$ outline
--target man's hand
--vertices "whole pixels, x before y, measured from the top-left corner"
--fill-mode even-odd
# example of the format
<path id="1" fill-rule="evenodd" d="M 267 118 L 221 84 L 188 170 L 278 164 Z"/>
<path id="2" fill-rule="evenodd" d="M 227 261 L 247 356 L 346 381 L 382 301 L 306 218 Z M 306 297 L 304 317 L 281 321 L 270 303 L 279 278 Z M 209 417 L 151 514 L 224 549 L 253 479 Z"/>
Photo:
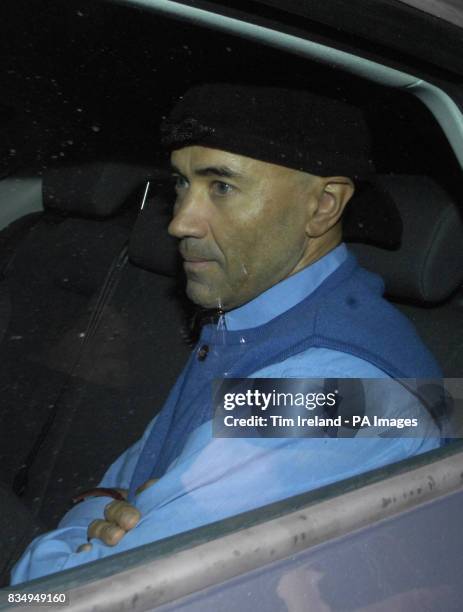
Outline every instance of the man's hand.
<path id="1" fill-rule="evenodd" d="M 87 533 L 88 540 L 95 538 L 100 539 L 105 545 L 114 546 L 119 543 L 126 533 L 135 527 L 138 523 L 141 517 L 140 511 L 134 506 L 126 501 L 111 501 L 105 508 L 104 515 L 104 519 L 97 519 L 90 524 Z M 157 479 L 150 479 L 136 490 L 137 495 L 154 484 Z M 78 547 L 76 552 L 85 552 L 92 550 L 92 544 L 89 542 Z M 126 500 L 128 492 L 128 490 L 118 490 Z"/>

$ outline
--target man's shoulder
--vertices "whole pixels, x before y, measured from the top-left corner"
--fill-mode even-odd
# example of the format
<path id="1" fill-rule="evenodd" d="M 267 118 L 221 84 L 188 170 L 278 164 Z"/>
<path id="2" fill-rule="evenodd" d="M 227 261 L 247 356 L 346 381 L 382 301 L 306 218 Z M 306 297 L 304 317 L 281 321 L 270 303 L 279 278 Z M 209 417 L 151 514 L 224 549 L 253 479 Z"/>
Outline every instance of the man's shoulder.
<path id="1" fill-rule="evenodd" d="M 260 378 L 389 378 L 388 374 L 371 363 L 354 355 L 345 352 L 322 347 L 311 347 L 278 363 L 273 364 L 253 373 L 251 377 Z"/>
<path id="2" fill-rule="evenodd" d="M 384 330 L 389 327 L 392 333 L 395 329 L 399 334 L 415 335 L 414 325 L 392 304 L 384 296 L 385 285 L 382 278 L 377 274 L 360 266 L 354 254 L 349 251 L 346 260 L 331 274 L 327 278 L 313 294 L 307 298 L 306 304 L 303 308 L 305 314 L 313 319 L 314 333 L 323 335 L 326 330 L 332 331 L 339 330 L 343 333 L 351 328 L 355 328 L 355 334 L 364 329 L 367 335 L 374 334 L 380 328 Z"/>
<path id="3" fill-rule="evenodd" d="M 344 276 L 324 294 L 316 304 L 316 315 L 312 319 L 315 345 L 349 353 L 374 364 L 392 376 L 401 377 L 439 376 L 439 369 L 429 350 L 425 347 L 412 323 L 392 304 L 383 297 L 384 285 L 382 279 L 377 275 L 359 266 L 355 262 Z"/>

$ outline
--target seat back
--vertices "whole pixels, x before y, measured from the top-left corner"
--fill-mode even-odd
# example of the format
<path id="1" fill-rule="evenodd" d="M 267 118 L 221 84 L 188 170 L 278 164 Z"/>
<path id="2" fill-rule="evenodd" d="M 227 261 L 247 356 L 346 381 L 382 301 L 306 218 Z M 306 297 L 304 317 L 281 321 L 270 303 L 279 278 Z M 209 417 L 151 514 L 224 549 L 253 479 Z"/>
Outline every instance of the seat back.
<path id="1" fill-rule="evenodd" d="M 131 234 L 127 258 L 115 272 L 111 291 L 107 292 L 93 335 L 86 345 L 70 382 L 61 396 L 53 425 L 32 467 L 25 499 L 35 510 L 38 517 L 50 527 L 54 526 L 69 507 L 70 499 L 80 490 L 95 486 L 111 462 L 141 436 L 147 424 L 160 409 L 189 355 L 191 348 L 185 341 L 184 326 L 190 315 L 190 306 L 179 283 L 175 262 L 176 242 L 167 236 L 166 227 L 170 216 L 163 214 L 160 202 L 147 202 L 138 218 Z M 168 266 L 165 246 L 169 253 L 173 267 Z"/>
<path id="2" fill-rule="evenodd" d="M 463 363 L 463 314 L 460 288 L 463 283 L 463 212 L 444 189 L 428 177 L 391 175 L 378 177 L 377 182 L 387 193 L 395 204 L 402 220 L 403 229 L 399 249 L 391 250 L 364 244 L 351 244 L 350 246 L 363 266 L 381 275 L 385 282 L 386 296 L 412 320 L 423 340 L 435 355 L 446 377 L 461 376 Z"/>
<path id="3" fill-rule="evenodd" d="M 52 411 L 80 351 L 93 303 L 113 260 L 127 240 L 136 212 L 129 207 L 131 196 L 144 180 L 148 171 L 146 167 L 127 167 L 125 173 L 120 163 L 102 172 L 102 163 L 80 167 L 63 167 L 51 170 L 43 178 L 43 197 L 45 210 L 22 228 L 20 219 L 15 223 L 14 248 L 8 248 L 13 243 L 7 238 L 4 252 L 7 256 L 3 263 L 7 264 L 0 282 L 0 361 L 3 365 L 0 369 L 0 480 L 11 486 L 18 468 L 25 463 Z M 107 182 L 110 173 L 121 189 L 107 193 L 102 187 L 102 174 Z M 75 182 L 75 175 L 86 179 L 87 191 L 80 193 Z"/>

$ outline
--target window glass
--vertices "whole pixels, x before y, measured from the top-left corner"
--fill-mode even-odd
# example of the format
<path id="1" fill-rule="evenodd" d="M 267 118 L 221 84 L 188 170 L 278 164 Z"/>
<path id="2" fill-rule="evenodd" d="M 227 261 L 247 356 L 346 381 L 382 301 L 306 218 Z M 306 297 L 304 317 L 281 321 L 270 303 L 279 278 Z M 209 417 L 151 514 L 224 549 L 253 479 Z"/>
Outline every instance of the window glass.
<path id="1" fill-rule="evenodd" d="M 430 113 L 408 94 L 392 91 L 321 65 L 247 41 L 143 10 L 109 2 L 7 1 L 2 8 L 0 43 L 6 68 L 0 76 L 0 383 L 2 410 L 0 417 L 0 482 L 12 516 L 21 517 L 0 566 L 6 581 L 8 565 L 33 538 L 57 529 L 70 551 L 63 568 L 107 556 L 108 547 L 94 540 L 92 550 L 74 553 L 86 540 L 87 524 L 102 516 L 110 499 L 95 488 L 128 489 L 143 519 L 113 550 L 117 552 L 318 488 L 437 448 L 443 435 L 438 426 L 448 426 L 430 383 L 389 381 L 387 372 L 354 351 L 336 350 L 335 342 L 296 351 L 285 324 L 268 327 L 262 334 L 254 331 L 299 306 L 309 285 L 314 292 L 355 251 L 362 264 L 372 248 L 382 250 L 386 264 L 398 248 L 381 242 L 392 219 L 380 216 L 365 184 L 357 184 L 357 210 L 364 216 L 346 213 L 344 238 L 349 245 L 340 247 L 301 284 L 294 274 L 282 291 L 274 287 L 266 302 L 236 313 L 220 302 L 198 309 L 184 292 L 187 282 L 174 239 L 166 228 L 189 188 L 198 188 L 181 156 L 172 175 L 158 129 L 177 100 L 193 85 L 215 82 L 308 89 L 364 108 L 372 140 L 372 158 L 385 190 L 392 183 L 402 199 L 425 193 L 423 204 L 433 210 L 428 225 L 438 221 L 442 202 L 453 205 L 462 173 L 446 140 Z M 276 436 L 260 429 L 257 436 L 223 435 L 205 412 L 213 391 L 224 415 L 239 418 L 257 417 L 263 406 L 249 404 L 245 376 L 259 379 L 248 384 L 253 400 L 276 389 L 305 397 L 294 413 L 311 414 L 316 407 L 306 405 L 308 393 L 324 394 L 323 413 L 329 394 L 368 398 L 367 405 L 389 410 L 394 418 L 423 419 L 419 436 L 406 425 L 393 437 L 384 423 L 371 436 L 355 428 L 325 423 L 311 437 L 296 436 L 287 422 Z M 443 274 L 437 273 L 440 294 L 431 280 L 424 296 L 407 282 L 415 253 L 405 250 L 397 258 L 397 284 L 386 286 L 388 300 L 409 317 L 443 368 L 456 415 L 461 397 L 461 298 L 451 261 L 445 250 L 458 241 L 455 232 L 441 242 Z M 233 244 L 243 244 L 234 261 L 244 279 L 250 274 L 245 265 L 258 246 L 230 214 L 213 228 L 227 237 L 216 252 L 233 255 Z M 241 187 L 229 177 L 201 177 L 213 194 L 214 207 L 223 211 Z M 31 566 L 18 571 L 16 581 L 41 576 L 39 542 Z M 186 394 L 180 412 L 162 411 L 177 380 L 177 392 Z M 138 463 L 144 444 L 163 457 L 156 473 L 151 471 L 149 453 Z M 343 378 L 379 379 L 377 387 L 351 387 Z M 206 388 L 199 366 L 212 364 Z M 348 294 L 344 307 L 354 313 L 357 299 Z M 248 405 L 241 415 L 237 393 L 244 393 Z M 272 237 L 272 224 L 262 215 L 262 225 Z M 416 395 L 424 390 L 426 409 Z M 44 561 L 45 572 L 57 571 Z M 319 381 L 308 388 L 306 378 Z M 135 495 L 135 487 L 150 483 Z M 165 439 L 150 433 L 167 432 Z M 258 287 L 253 298 L 265 293 Z"/>

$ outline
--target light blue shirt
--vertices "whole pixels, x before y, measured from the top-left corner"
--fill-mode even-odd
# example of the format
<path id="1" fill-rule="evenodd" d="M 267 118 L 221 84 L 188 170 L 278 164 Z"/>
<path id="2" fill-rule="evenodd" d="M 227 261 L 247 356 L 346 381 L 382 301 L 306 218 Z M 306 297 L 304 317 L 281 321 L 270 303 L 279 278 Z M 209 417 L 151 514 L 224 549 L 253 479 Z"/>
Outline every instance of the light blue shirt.
<path id="1" fill-rule="evenodd" d="M 381 398 L 383 415 L 391 418 L 406 415 L 420 417 L 422 437 L 381 438 L 358 435 L 354 438 L 250 438 L 213 438 L 211 421 L 206 422 L 191 434 L 180 456 L 173 462 L 160 480 L 136 497 L 135 503 L 143 515 L 139 524 L 114 547 L 105 546 L 100 540 L 92 540 L 93 546 L 90 552 L 75 553 L 77 547 L 86 541 L 89 522 L 102 517 L 109 498 L 91 498 L 77 505 L 64 516 L 57 529 L 34 540 L 13 569 L 12 585 L 114 554 L 307 491 L 429 450 L 439 445 L 439 433 L 437 427 L 414 397 L 396 384 L 388 386 L 388 395 Z M 279 283 L 243 306 L 225 314 L 225 324 L 228 330 L 244 329 L 261 325 L 289 309 L 313 292 L 347 257 L 347 248 L 342 244 L 317 262 Z M 371 364 L 349 354 L 322 348 L 311 348 L 286 360 L 255 372 L 253 376 L 261 378 L 389 378 L 386 374 Z M 105 475 L 99 486 L 128 488 L 138 457 L 157 418 L 148 425 L 142 438 L 117 459 Z"/>

